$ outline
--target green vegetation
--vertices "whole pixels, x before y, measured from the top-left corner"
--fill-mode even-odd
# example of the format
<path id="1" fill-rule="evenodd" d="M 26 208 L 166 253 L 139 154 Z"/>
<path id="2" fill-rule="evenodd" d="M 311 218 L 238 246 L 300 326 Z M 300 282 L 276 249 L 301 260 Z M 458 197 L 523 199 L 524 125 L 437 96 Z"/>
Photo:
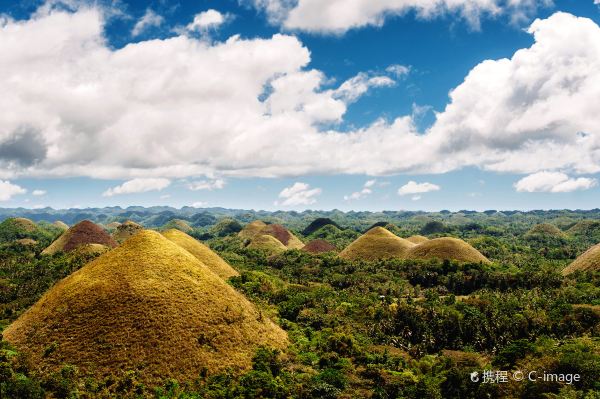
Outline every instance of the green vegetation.
<path id="1" fill-rule="evenodd" d="M 600 261 L 590 257 L 591 267 L 580 268 L 565 276 L 563 270 L 599 240 L 592 242 L 600 213 L 560 211 L 517 213 L 480 212 L 421 214 L 395 212 L 385 213 L 277 213 L 260 215 L 260 219 L 296 232 L 304 230 L 316 217 L 328 217 L 343 229 L 327 223 L 298 238 L 305 242 L 323 238 L 343 250 L 368 227 L 383 220 L 394 234 L 377 231 L 395 243 L 397 238 L 427 233 L 427 244 L 444 235 L 462 240 L 490 260 L 410 259 L 399 257 L 376 259 L 346 259 L 333 252 L 315 254 L 302 250 L 290 250 L 269 234 L 278 244 L 276 252 L 246 244 L 255 241 L 241 234 L 209 234 L 205 243 L 240 274 L 229 279 L 229 284 L 256 306 L 256 321 L 273 319 L 288 333 L 289 347 L 266 344 L 249 353 L 245 370 L 192 368 L 188 378 L 177 377 L 164 368 L 149 381 L 143 368 L 115 369 L 101 378 L 87 378 L 86 368 L 63 361 L 50 373 L 40 373 L 36 364 L 58 358 L 64 349 L 53 333 L 38 348 L 39 361 L 33 362 L 5 341 L 0 348 L 0 396 L 8 398 L 75 397 L 174 398 L 553 398 L 600 398 Z M 40 257 L 41 245 L 30 247 L 15 242 L 0 248 L 0 289 L 2 328 L 10 324 L 61 279 L 83 266 L 96 255 L 75 253 Z M 488 370 L 537 370 L 548 373 L 578 373 L 581 378 L 571 384 L 555 381 L 529 381 L 488 384 L 471 382 L 470 372 Z M 238 216 L 215 214 L 212 224 L 195 227 L 192 236 L 206 233 L 225 217 L 233 217 L 246 227 L 257 215 L 241 212 Z M 194 337 L 196 344 L 210 353 L 215 337 L 200 331 Z M 167 289 L 172 302 L 183 301 L 180 287 Z M 128 268 L 138 257 L 127 257 L 113 272 Z M 165 324 L 176 324 L 182 316 L 170 312 Z M 172 351 L 185 344 L 175 338 L 166 344 Z M 163 248 L 155 242 L 144 251 L 153 259 L 152 248 Z M 259 232 L 265 224 L 254 224 Z M 213 220 L 204 213 L 202 220 Z"/>

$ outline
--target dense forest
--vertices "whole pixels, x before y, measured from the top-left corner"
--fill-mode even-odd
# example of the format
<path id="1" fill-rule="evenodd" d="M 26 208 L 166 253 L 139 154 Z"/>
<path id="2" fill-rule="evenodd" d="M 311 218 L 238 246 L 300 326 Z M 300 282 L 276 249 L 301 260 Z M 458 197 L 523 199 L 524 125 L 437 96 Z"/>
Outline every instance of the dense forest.
<path id="1" fill-rule="evenodd" d="M 94 252 L 57 252 L 50 255 L 42 253 L 62 232 L 56 220 L 71 225 L 87 218 L 111 231 L 110 223 L 132 221 L 151 229 L 176 228 L 205 243 L 239 273 L 226 281 L 287 332 L 290 345 L 283 350 L 265 346 L 256 349 L 249 371 L 212 374 L 199 371 L 195 381 L 178 381 L 167 378 L 158 386 L 148 386 L 140 382 L 139 370 L 114 370 L 114 375 L 99 381 L 83 377 L 77 367 L 67 363 L 51 374 L 38 374 L 26 356 L 4 340 L 0 354 L 0 397 L 15 398 L 141 397 L 168 398 L 600 398 L 600 259 L 594 267 L 563 274 L 563 270 L 588 249 L 600 242 L 600 210 L 585 211 L 477 212 L 470 211 L 429 213 L 421 212 L 263 212 L 216 209 L 147 209 L 135 207 L 60 211 L 1 210 L 2 217 L 19 216 L 35 220 L 37 227 L 25 233 L 6 222 L 0 226 L 0 328 L 5 329 L 57 282 L 100 255 Z M 337 254 L 376 225 L 398 236 L 451 237 L 463 239 L 491 262 L 460 262 L 448 259 L 385 258 L 372 260 L 348 259 Z M 315 254 L 298 248 L 273 251 L 251 245 L 241 231 L 249 223 L 259 219 L 270 225 L 283 225 L 303 243 L 323 239 L 334 249 Z M 577 381 L 514 380 L 515 371 L 557 375 L 578 374 Z M 506 370 L 511 379 L 491 381 L 475 377 Z M 49 357 L 55 349 L 51 344 L 43 352 Z"/>

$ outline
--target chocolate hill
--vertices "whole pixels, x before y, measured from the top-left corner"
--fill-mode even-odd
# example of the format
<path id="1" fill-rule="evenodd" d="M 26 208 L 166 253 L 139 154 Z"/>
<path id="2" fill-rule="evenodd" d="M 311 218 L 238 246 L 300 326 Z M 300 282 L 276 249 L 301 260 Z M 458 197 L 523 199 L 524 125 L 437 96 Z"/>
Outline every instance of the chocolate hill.
<path id="1" fill-rule="evenodd" d="M 265 223 L 259 220 L 256 220 L 246 225 L 238 234 L 239 237 L 243 239 L 251 239 L 257 234 L 265 227 L 267 226 Z"/>
<path id="2" fill-rule="evenodd" d="M 130 237 L 134 235 L 139 231 L 143 229 L 142 225 L 129 220 L 116 227 L 116 229 L 112 235 L 112 236 L 116 242 L 121 243 Z"/>
<path id="3" fill-rule="evenodd" d="M 392 258 L 404 258 L 409 249 L 415 245 L 406 240 L 395 235 L 384 228 L 379 226 L 371 229 L 354 241 L 340 253 L 340 257 L 350 260 L 376 260 Z"/>
<path id="4" fill-rule="evenodd" d="M 562 275 L 567 275 L 572 273 L 576 271 L 591 271 L 600 269 L 600 244 L 598 244 L 593 246 L 586 251 L 578 257 L 569 265 L 562 271 Z"/>
<path id="5" fill-rule="evenodd" d="M 325 240 L 321 239 L 317 239 L 312 241 L 311 241 L 305 245 L 302 249 L 304 251 L 315 254 L 323 253 L 327 252 L 336 251 L 336 247 L 332 244 Z"/>
<path id="6" fill-rule="evenodd" d="M 410 249 L 405 256 L 409 259 L 431 259 L 435 258 L 443 260 L 453 260 L 461 262 L 478 263 L 489 263 L 489 260 L 478 251 L 465 241 L 459 239 L 448 237 L 444 237 L 426 241 Z"/>
<path id="7" fill-rule="evenodd" d="M 61 221 L 55 221 L 52 225 L 62 230 L 66 230 L 70 227 L 67 224 Z"/>
<path id="8" fill-rule="evenodd" d="M 251 249 L 255 249 L 264 251 L 272 255 L 280 253 L 285 251 L 288 249 L 282 243 L 273 236 L 269 235 L 258 234 L 254 236 L 254 237 L 246 248 Z"/>
<path id="9" fill-rule="evenodd" d="M 234 269 L 218 255 L 205 245 L 187 234 L 176 229 L 171 229 L 162 233 L 165 237 L 189 252 L 208 267 L 210 270 L 224 279 L 239 275 L 239 273 Z"/>
<path id="10" fill-rule="evenodd" d="M 51 255 L 60 251 L 69 252 L 85 244 L 100 244 L 110 248 L 113 248 L 117 246 L 117 242 L 103 229 L 87 219 L 71 227 L 60 236 L 49 246 L 41 254 Z"/>
<path id="11" fill-rule="evenodd" d="M 261 345 L 283 348 L 287 343 L 287 334 L 261 314 L 246 298 L 236 291 L 191 254 L 157 232 L 143 230 L 115 249 L 99 257 L 55 285 L 35 304 L 4 331 L 4 338 L 27 356 L 38 372 L 47 375 L 61 368 L 64 363 L 78 366 L 82 375 L 102 379 L 119 370 L 139 370 L 139 381 L 150 387 L 170 378 L 183 382 L 195 380 L 203 369 L 211 374 L 230 369 L 235 371 L 249 369 L 255 349 Z M 52 353 L 46 350 L 53 346 Z"/>
<path id="12" fill-rule="evenodd" d="M 317 218 L 306 227 L 302 232 L 303 236 L 307 236 L 327 225 L 331 225 L 339 229 L 341 229 L 339 225 L 335 222 L 332 220 L 328 218 Z"/>
<path id="13" fill-rule="evenodd" d="M 26 238 L 36 239 L 39 232 L 38 226 L 31 220 L 24 218 L 20 218 L 9 218 L 0 223 L 0 242 L 4 243 Z"/>
<path id="14" fill-rule="evenodd" d="M 429 240 L 427 237 L 420 235 L 414 235 L 407 238 L 405 239 L 415 244 L 420 244 Z"/>
<path id="15" fill-rule="evenodd" d="M 168 222 L 162 227 L 162 230 L 176 229 L 184 232 L 187 233 L 191 232 L 193 229 L 187 221 L 180 219 L 173 219 Z"/>
<path id="16" fill-rule="evenodd" d="M 286 248 L 291 249 L 301 249 L 305 244 L 300 240 L 293 234 L 287 229 L 283 226 L 279 224 L 271 224 L 267 225 L 260 230 L 258 234 L 269 235 L 275 238 L 283 244 Z"/>

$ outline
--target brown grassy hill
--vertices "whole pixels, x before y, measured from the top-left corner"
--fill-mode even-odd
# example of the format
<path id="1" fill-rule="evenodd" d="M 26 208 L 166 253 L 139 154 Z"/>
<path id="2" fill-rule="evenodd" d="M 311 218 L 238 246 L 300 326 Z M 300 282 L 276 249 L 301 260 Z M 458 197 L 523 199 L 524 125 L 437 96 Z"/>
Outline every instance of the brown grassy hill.
<path id="1" fill-rule="evenodd" d="M 564 237 L 564 233 L 557 227 L 551 224 L 545 223 L 541 223 L 543 224 L 538 224 L 532 227 L 525 235 L 527 237 L 539 236 L 556 237 Z"/>
<path id="2" fill-rule="evenodd" d="M 82 245 L 89 244 L 101 244 L 108 247 L 113 248 L 117 246 L 116 241 L 103 229 L 87 219 L 73 226 L 66 231 L 64 233 L 42 252 L 42 254 L 51 255 L 60 251 L 69 252 Z"/>
<path id="3" fill-rule="evenodd" d="M 118 226 L 112 235 L 115 241 L 119 243 L 123 242 L 130 237 L 134 235 L 139 231 L 143 229 L 143 227 L 137 223 L 128 220 Z"/>
<path id="4" fill-rule="evenodd" d="M 193 229 L 189 223 L 187 221 L 179 219 L 173 219 L 168 222 L 162 227 L 162 230 L 176 229 L 184 232 L 187 233 L 191 232 Z"/>
<path id="5" fill-rule="evenodd" d="M 562 275 L 567 275 L 576 271 L 583 271 L 600 270 L 600 244 L 598 244 L 593 246 L 583 253 L 562 271 Z"/>
<path id="6" fill-rule="evenodd" d="M 233 276 L 237 276 L 240 274 L 234 269 L 218 255 L 205 245 L 194 238 L 176 229 L 171 229 L 162 233 L 166 238 L 188 251 L 203 263 L 211 270 L 222 278 L 226 279 Z"/>
<path id="7" fill-rule="evenodd" d="M 239 237 L 243 239 L 250 239 L 253 237 L 265 227 L 267 226 L 265 223 L 259 220 L 256 220 L 246 225 L 238 234 Z"/>
<path id="8" fill-rule="evenodd" d="M 106 227 L 107 229 L 111 231 L 116 229 L 122 224 L 119 222 L 112 222 L 106 225 Z"/>
<path id="9" fill-rule="evenodd" d="M 406 254 L 408 250 L 414 246 L 414 244 L 406 240 L 395 235 L 382 227 L 374 227 L 366 233 L 362 235 L 348 246 L 340 253 L 340 257 L 351 260 L 375 260 L 393 258 L 403 258 Z"/>
<path id="10" fill-rule="evenodd" d="M 265 226 L 260 230 L 258 234 L 264 234 L 272 236 L 282 243 L 286 248 L 291 249 L 301 249 L 305 244 L 287 229 L 283 226 L 279 224 L 271 224 Z"/>
<path id="11" fill-rule="evenodd" d="M 56 284 L 35 304 L 4 331 L 4 338 L 28 356 L 39 372 L 46 375 L 66 364 L 76 365 L 84 376 L 88 375 L 101 379 L 118 371 L 140 369 L 139 381 L 151 387 L 169 377 L 181 382 L 195 380 L 203 368 L 210 374 L 230 368 L 234 370 L 248 369 L 251 365 L 251 359 L 259 344 L 283 348 L 287 343 L 287 334 L 261 314 L 245 297 L 236 291 L 192 255 L 157 232 L 143 230 L 115 249 L 101 256 Z"/>
<path id="12" fill-rule="evenodd" d="M 589 235 L 600 232 L 600 221 L 594 220 L 582 220 L 577 223 L 567 230 L 567 233 L 574 235 Z"/>
<path id="13" fill-rule="evenodd" d="M 251 249 L 256 249 L 265 251 L 270 254 L 277 254 L 283 252 L 287 250 L 286 246 L 274 237 L 269 235 L 258 234 L 251 240 L 249 244 L 246 248 Z"/>
<path id="14" fill-rule="evenodd" d="M 414 244 L 420 244 L 429 240 L 427 237 L 420 235 L 414 235 L 407 238 L 405 239 L 408 241 L 413 243 Z"/>
<path id="15" fill-rule="evenodd" d="M 321 239 L 317 239 L 312 241 L 311 241 L 305 245 L 302 249 L 304 251 L 315 254 L 336 251 L 336 247 L 332 244 L 325 240 Z"/>
<path id="16" fill-rule="evenodd" d="M 55 221 L 52 225 L 58 228 L 64 230 L 66 230 L 70 227 L 67 224 L 61 221 Z"/>
<path id="17" fill-rule="evenodd" d="M 85 255 L 91 254 L 98 255 L 109 251 L 111 248 L 105 245 L 94 243 L 90 244 L 85 244 L 77 247 L 72 253 L 76 255 L 77 254 L 87 254 Z"/>
<path id="18" fill-rule="evenodd" d="M 23 232 L 35 232 L 38 228 L 34 222 L 29 219 L 25 218 L 15 217 L 17 218 L 10 218 L 5 220 L 2 224 L 7 224 Z"/>
<path id="19" fill-rule="evenodd" d="M 429 259 L 436 258 L 444 260 L 455 260 L 461 262 L 468 262 L 479 263 L 477 262 L 489 263 L 489 260 L 478 251 L 465 241 L 459 239 L 448 237 L 444 237 L 426 241 L 410 249 L 407 254 L 407 258 L 412 259 Z"/>

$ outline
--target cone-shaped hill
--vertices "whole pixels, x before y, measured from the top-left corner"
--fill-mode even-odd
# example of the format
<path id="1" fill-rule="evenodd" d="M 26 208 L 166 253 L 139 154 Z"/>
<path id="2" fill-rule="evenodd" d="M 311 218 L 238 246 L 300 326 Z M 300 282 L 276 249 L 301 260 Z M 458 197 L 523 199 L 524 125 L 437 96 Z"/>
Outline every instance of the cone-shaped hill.
<path id="1" fill-rule="evenodd" d="M 185 381 L 195 380 L 203 368 L 210 374 L 222 371 L 227 368 L 246 369 L 251 366 L 251 359 L 257 346 L 264 345 L 282 348 L 287 344 L 287 334 L 261 314 L 248 300 L 210 270 L 191 254 L 157 232 L 143 230 L 115 249 L 99 257 L 55 285 L 35 304 L 4 331 L 4 338 L 28 356 L 40 373 L 51 373 L 65 364 L 76 365 L 83 374 L 101 379 L 119 370 L 139 369 L 140 382 L 150 386 L 170 378 Z M 44 352 L 51 344 L 55 349 L 49 354 Z"/>
<path id="2" fill-rule="evenodd" d="M 286 246 L 274 237 L 270 235 L 257 234 L 254 237 L 246 248 L 251 249 L 256 249 L 260 250 L 265 251 L 270 254 L 278 254 L 287 250 Z"/>
<path id="3" fill-rule="evenodd" d="M 31 220 L 24 218 L 9 218 L 0 223 L 0 242 L 9 242 L 20 239 L 27 238 L 36 239 L 38 234 L 40 231 L 38 226 Z"/>
<path id="4" fill-rule="evenodd" d="M 406 240 L 395 235 L 382 227 L 374 227 L 353 242 L 340 253 L 340 257 L 350 260 L 375 260 L 393 258 L 403 258 L 409 250 L 414 244 Z"/>
<path id="5" fill-rule="evenodd" d="M 407 259 L 431 259 L 435 258 L 443 260 L 453 260 L 461 262 L 480 263 L 478 262 L 489 263 L 489 260 L 478 251 L 465 241 L 459 239 L 448 237 L 444 237 L 426 241 L 410 249 L 407 254 Z"/>
<path id="6" fill-rule="evenodd" d="M 567 230 L 567 233 L 578 236 L 578 235 L 589 236 L 600 233 L 600 221 L 594 220 L 582 220 L 577 223 Z"/>
<path id="7" fill-rule="evenodd" d="M 69 252 L 83 245 L 90 244 L 100 244 L 110 248 L 113 248 L 117 246 L 116 241 L 102 228 L 90 221 L 84 220 L 71 227 L 60 236 L 49 246 L 41 254 L 51 255 L 60 251 Z"/>
<path id="8" fill-rule="evenodd" d="M 259 220 L 256 220 L 246 225 L 238 234 L 239 237 L 243 239 L 251 239 L 257 234 L 265 227 L 268 226 L 263 222 Z"/>
<path id="9" fill-rule="evenodd" d="M 532 227 L 525 235 L 525 237 L 545 236 L 548 237 L 564 237 L 564 233 L 557 227 L 551 224 L 545 223 L 541 223 L 543 224 L 538 224 Z"/>
<path id="10" fill-rule="evenodd" d="M 162 227 L 162 230 L 176 229 L 184 232 L 187 233 L 191 232 L 193 229 L 187 221 L 179 219 L 173 219 L 168 222 Z"/>
<path id="11" fill-rule="evenodd" d="M 55 221 L 52 225 L 62 230 L 66 230 L 70 227 L 67 224 L 61 221 Z"/>
<path id="12" fill-rule="evenodd" d="M 598 244 L 593 246 L 586 251 L 578 257 L 569 265 L 562 271 L 562 275 L 567 275 L 576 271 L 585 271 L 600 270 L 600 244 Z"/>
<path id="13" fill-rule="evenodd" d="M 262 228 L 259 232 L 259 234 L 268 235 L 272 236 L 282 243 L 286 248 L 291 249 L 301 249 L 305 244 L 287 229 L 283 226 L 279 224 L 270 224 Z"/>
<path id="14" fill-rule="evenodd" d="M 317 218 L 306 227 L 302 232 L 303 236 L 307 236 L 311 234 L 325 226 L 330 225 L 335 227 L 339 229 L 341 229 L 339 225 L 335 222 L 332 220 L 328 218 Z"/>
<path id="15" fill-rule="evenodd" d="M 317 239 L 312 241 L 311 241 L 305 245 L 302 249 L 304 251 L 315 254 L 323 253 L 327 252 L 336 251 L 336 247 L 332 244 L 325 240 L 321 239 Z"/>
<path id="16" fill-rule="evenodd" d="M 240 274 L 234 269 L 218 255 L 205 245 L 194 238 L 176 229 L 171 229 L 162 233 L 165 237 L 189 252 L 208 267 L 213 272 L 222 278 L 226 279 L 233 276 L 237 276 Z"/>
<path id="17" fill-rule="evenodd" d="M 420 244 L 429 240 L 427 237 L 420 235 L 414 235 L 407 238 L 405 239 L 415 244 Z"/>
<path id="18" fill-rule="evenodd" d="M 114 221 L 106 225 L 106 228 L 112 231 L 113 230 L 117 229 L 121 224 L 122 223 L 118 222 Z"/>
<path id="19" fill-rule="evenodd" d="M 137 223 L 129 220 L 116 227 L 116 229 L 112 235 L 115 241 L 119 243 L 123 242 L 130 237 L 134 235 L 139 231 L 143 229 L 143 227 Z"/>

